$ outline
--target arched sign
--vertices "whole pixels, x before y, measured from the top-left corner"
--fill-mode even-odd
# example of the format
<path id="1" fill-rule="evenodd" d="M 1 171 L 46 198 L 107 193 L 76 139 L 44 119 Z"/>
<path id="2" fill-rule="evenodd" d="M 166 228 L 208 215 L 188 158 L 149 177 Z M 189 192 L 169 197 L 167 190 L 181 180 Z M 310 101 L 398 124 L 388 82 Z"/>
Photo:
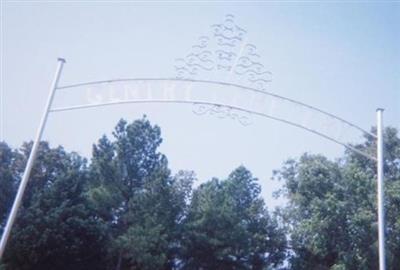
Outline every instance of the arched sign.
<path id="1" fill-rule="evenodd" d="M 343 146 L 351 151 L 378 162 L 378 210 L 380 270 L 385 270 L 384 228 L 383 187 L 382 109 L 377 109 L 377 135 L 373 134 L 350 122 L 316 107 L 276 94 L 269 90 L 272 75 L 261 62 L 256 46 L 247 42 L 246 31 L 235 24 L 233 15 L 227 15 L 224 21 L 220 24 L 211 25 L 211 35 L 201 36 L 196 44 L 192 46 L 190 51 L 185 57 L 176 59 L 174 67 L 176 72 L 176 78 L 138 78 L 116 79 L 81 83 L 59 86 L 58 84 L 65 59 L 60 58 L 55 76 L 48 99 L 17 194 L 0 243 L 0 260 L 3 253 L 23 195 L 36 155 L 37 150 L 46 122 L 49 113 L 55 113 L 115 105 L 141 103 L 161 103 L 186 104 L 191 105 L 194 113 L 201 115 L 207 114 L 222 118 L 228 118 L 237 121 L 243 125 L 250 125 L 257 116 L 272 119 L 307 131 Z M 363 151 L 347 143 L 342 133 L 347 130 L 352 130 L 362 135 L 377 139 L 377 156 Z"/>

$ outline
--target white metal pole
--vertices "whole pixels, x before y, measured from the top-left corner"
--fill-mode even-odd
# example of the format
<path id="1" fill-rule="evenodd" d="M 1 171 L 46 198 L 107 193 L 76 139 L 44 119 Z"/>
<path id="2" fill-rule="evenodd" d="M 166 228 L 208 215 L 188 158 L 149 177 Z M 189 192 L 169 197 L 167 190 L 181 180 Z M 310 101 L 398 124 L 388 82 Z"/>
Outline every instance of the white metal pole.
<path id="1" fill-rule="evenodd" d="M 383 152 L 383 120 L 382 116 L 383 112 L 383 109 L 379 108 L 377 110 L 377 193 L 378 215 L 378 221 L 379 255 L 379 270 L 386 270 L 385 261 L 385 237 L 384 206 L 384 174 L 383 167 L 384 163 Z"/>
<path id="2" fill-rule="evenodd" d="M 50 91 L 40 123 L 26 166 L 24 172 L 22 179 L 19 185 L 18 191 L 16 196 L 3 233 L 0 244 L 0 261 L 2 257 L 8 240 L 10 235 L 11 230 L 17 215 L 18 210 L 22 201 L 24 192 L 29 179 L 30 173 L 36 157 L 37 151 L 41 138 L 47 119 L 48 115 L 56 89 L 57 89 L 58 83 L 65 60 L 61 58 L 58 58 L 58 64 L 54 79 L 51 86 Z"/>

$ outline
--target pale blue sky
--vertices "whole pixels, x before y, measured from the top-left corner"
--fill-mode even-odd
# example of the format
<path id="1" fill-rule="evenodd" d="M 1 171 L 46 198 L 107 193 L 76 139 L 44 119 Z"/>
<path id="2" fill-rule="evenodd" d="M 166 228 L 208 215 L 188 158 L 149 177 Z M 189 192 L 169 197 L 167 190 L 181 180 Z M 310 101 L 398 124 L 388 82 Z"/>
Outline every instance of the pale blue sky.
<path id="1" fill-rule="evenodd" d="M 226 14 L 234 14 L 236 23 L 248 31 L 248 41 L 256 45 L 262 62 L 273 75 L 270 91 L 316 106 L 345 118 L 368 130 L 375 123 L 375 108 L 385 107 L 385 124 L 400 128 L 400 6 L 399 2 L 315 2 L 257 3 L 235 2 L 230 3 L 170 2 L 97 2 L 93 1 L 57 2 L 2 1 L 2 27 L 2 80 L 1 137 L 12 146 L 17 147 L 24 141 L 33 139 L 55 69 L 57 56 L 67 60 L 60 84 L 125 77 L 174 77 L 174 59 L 186 55 L 199 36 L 207 34 L 210 25 L 222 22 Z M 61 144 L 67 149 L 90 157 L 91 146 L 102 134 L 111 132 L 119 118 L 133 120 L 145 115 L 162 129 L 164 141 L 161 150 L 168 156 L 172 170 L 185 169 L 194 170 L 202 182 L 212 176 L 223 177 L 240 164 L 247 166 L 260 180 L 267 203 L 271 207 L 278 204 L 271 199 L 271 193 L 279 185 L 269 180 L 273 169 L 277 169 L 288 157 L 297 157 L 304 152 L 321 153 L 331 158 L 339 157 L 343 152 L 343 148 L 307 132 L 266 119 L 256 118 L 252 125 L 244 127 L 234 121 L 194 115 L 190 106 L 172 105 L 123 105 L 123 106 L 55 114 L 50 116 L 44 136 L 54 146 Z"/>

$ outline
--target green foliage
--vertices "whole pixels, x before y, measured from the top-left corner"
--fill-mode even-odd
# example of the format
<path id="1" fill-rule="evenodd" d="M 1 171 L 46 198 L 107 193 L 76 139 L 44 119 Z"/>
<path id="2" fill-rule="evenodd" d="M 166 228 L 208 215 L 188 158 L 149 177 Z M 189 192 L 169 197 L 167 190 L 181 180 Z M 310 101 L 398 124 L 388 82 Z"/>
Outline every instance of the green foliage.
<path id="1" fill-rule="evenodd" d="M 162 141 L 160 128 L 151 124 L 145 117 L 131 123 L 121 120 L 117 125 L 110 140 L 104 135 L 94 146 L 90 165 L 81 157 L 74 153 L 68 153 L 62 147 L 52 148 L 45 142 L 41 144 L 11 238 L 0 266 L 1 270 L 72 269 L 154 270 L 181 269 L 276 269 L 280 267 L 291 269 L 329 270 L 377 269 L 376 162 L 348 151 L 343 158 L 331 161 L 320 155 L 305 154 L 297 160 L 288 160 L 274 176 L 285 183 L 279 194 L 289 199 L 287 205 L 270 214 L 260 196 L 260 186 L 249 170 L 243 167 L 236 168 L 225 180 L 213 179 L 193 189 L 194 173 L 185 170 L 171 176 L 166 157 L 157 150 Z M 397 130 L 388 127 L 385 132 L 385 180 L 388 270 L 396 270 L 400 262 L 400 141 Z M 4 225 L 32 144 L 24 144 L 20 150 L 14 150 L 0 142 L 0 231 Z M 365 143 L 353 146 L 374 155 L 376 147 L 374 139 L 366 138 Z"/>
<path id="2" fill-rule="evenodd" d="M 6 220 L 7 215 L 11 207 L 13 198 L 16 191 L 16 186 L 19 180 L 19 173 L 18 168 L 20 167 L 19 163 L 21 162 L 21 154 L 16 151 L 13 151 L 5 142 L 0 142 L 0 200 L 0 233 L 2 233 Z"/>
<path id="3" fill-rule="evenodd" d="M 281 169 L 275 173 L 275 177 L 284 181 L 284 189 L 279 192 L 289 200 L 289 204 L 280 211 L 282 219 L 287 223 L 291 241 L 291 246 L 294 254 L 290 259 L 292 269 L 377 269 L 378 258 L 377 253 L 376 176 L 376 163 L 364 157 L 348 151 L 342 160 L 330 161 L 319 155 L 303 155 L 298 161 L 292 160 L 287 161 Z M 388 261 L 389 269 L 395 269 L 399 265 L 400 251 L 399 247 L 400 239 L 399 221 L 400 217 L 399 191 L 400 181 L 400 140 L 395 129 L 387 128 L 385 132 L 385 178 L 387 234 Z M 375 140 L 367 137 L 365 143 L 354 146 L 374 155 L 376 147 Z"/>
<path id="4" fill-rule="evenodd" d="M 286 243 L 284 233 L 278 229 L 276 221 L 269 216 L 263 201 L 259 196 L 260 188 L 256 181 L 245 167 L 240 167 L 231 173 L 227 180 L 221 181 L 214 179 L 202 185 L 194 191 L 193 198 L 190 205 L 187 219 L 185 223 L 185 232 L 183 240 L 183 247 L 184 269 L 263 269 L 268 266 L 277 265 L 282 262 Z"/>
<path id="5" fill-rule="evenodd" d="M 23 205 L 19 211 L 17 221 L 13 229 L 4 257 L 5 268 L 14 270 L 25 269 L 102 269 L 104 234 L 88 206 L 87 200 L 85 196 L 87 178 L 85 170 L 85 161 L 75 154 L 68 154 L 60 147 L 52 149 L 45 143 L 40 143 L 37 160 L 32 171 L 31 178 L 26 190 Z M 25 160 L 26 160 L 32 144 L 25 144 L 23 150 Z"/>
<path id="6" fill-rule="evenodd" d="M 168 168 L 166 157 L 156 150 L 162 141 L 159 127 L 151 125 L 147 119 L 143 118 L 130 124 L 123 120 L 118 123 L 113 134 L 115 140 L 111 141 L 104 136 L 93 148 L 93 156 L 91 170 L 93 181 L 89 194 L 99 216 L 108 227 L 110 241 L 108 245 L 111 265 L 115 265 L 115 269 L 164 269 L 172 266 L 176 257 L 177 241 L 179 237 L 179 222 L 183 217 L 187 197 L 190 192 L 193 176 L 188 173 L 181 173 L 176 177 L 172 177 Z"/>

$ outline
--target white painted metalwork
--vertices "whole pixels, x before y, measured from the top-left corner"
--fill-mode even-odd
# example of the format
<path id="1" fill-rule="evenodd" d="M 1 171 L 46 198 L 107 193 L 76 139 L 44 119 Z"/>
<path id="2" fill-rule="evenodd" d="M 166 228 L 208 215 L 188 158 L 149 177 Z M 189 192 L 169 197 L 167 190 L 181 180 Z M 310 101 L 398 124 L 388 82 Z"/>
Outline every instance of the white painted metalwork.
<path id="1" fill-rule="evenodd" d="M 357 125 L 346 120 L 338 116 L 308 104 L 289 98 L 267 91 L 241 85 L 225 82 L 216 81 L 208 80 L 186 79 L 172 78 L 120 78 L 122 79 L 103 80 L 99 81 L 85 82 L 81 83 L 62 86 L 58 87 L 59 90 L 73 88 L 84 86 L 91 86 L 101 84 L 106 84 L 119 82 L 142 81 L 162 81 L 179 82 L 202 83 L 214 85 L 219 85 L 237 88 L 239 88 L 245 91 L 257 93 L 263 95 L 269 96 L 290 102 L 294 104 L 302 106 L 309 109 L 323 114 L 329 117 L 333 118 L 342 122 L 358 130 L 363 133 L 368 135 L 376 139 L 376 135 L 372 133 L 365 130 Z"/>
<path id="2" fill-rule="evenodd" d="M 214 106 L 223 107 L 230 109 L 247 113 L 271 119 L 288 124 L 289 125 L 297 127 L 310 132 L 317 135 L 343 146 L 348 149 L 372 160 L 376 161 L 375 157 L 361 151 L 354 147 L 349 144 L 343 143 L 331 137 L 312 129 L 306 127 L 300 124 L 296 123 L 280 118 L 254 111 L 234 106 L 218 103 L 201 101 L 191 100 L 193 101 L 182 100 L 178 100 L 131 100 L 115 101 L 107 102 L 96 104 L 89 104 L 73 106 L 56 108 L 50 110 L 50 112 L 58 112 L 75 110 L 100 107 L 114 105 L 118 105 L 138 103 L 159 103 L 190 104 L 210 105 Z"/>
<path id="3" fill-rule="evenodd" d="M 36 154 L 40 139 L 46 123 L 47 117 L 49 112 L 58 112 L 101 107 L 115 105 L 142 103 L 181 104 L 191 104 L 201 106 L 212 106 L 212 108 L 227 108 L 226 116 L 239 118 L 236 114 L 232 114 L 231 111 L 235 111 L 263 117 L 271 119 L 297 127 L 341 145 L 350 150 L 365 157 L 378 162 L 378 206 L 380 270 L 385 270 L 385 255 L 383 193 L 383 166 L 382 109 L 377 109 L 378 121 L 377 136 L 348 121 L 341 118 L 335 115 L 310 105 L 282 96 L 267 91 L 263 88 L 262 90 L 237 84 L 208 80 L 201 80 L 177 78 L 146 78 L 118 79 L 89 82 L 68 85 L 57 87 L 64 61 L 65 60 L 59 59 L 56 75 L 52 85 L 48 100 L 45 109 L 24 174 L 1 240 L 0 259 L 3 253 L 23 195 Z M 128 81 L 161 82 L 184 82 L 196 84 L 217 85 L 235 88 L 244 91 L 270 97 L 276 98 L 321 114 L 345 124 L 377 140 L 377 157 L 373 156 L 337 139 L 330 135 L 308 127 L 305 125 L 250 108 L 238 105 L 229 104 L 222 102 L 194 99 L 190 97 L 184 98 L 169 97 L 163 98 L 153 98 L 150 93 L 145 99 L 130 99 L 93 103 L 51 108 L 55 90 L 65 90 L 85 86 L 91 86 L 121 82 L 130 82 Z"/>
<path id="4" fill-rule="evenodd" d="M 47 101 L 33 144 L 24 172 L 22 179 L 19 185 L 18 191 L 16 196 L 3 233 L 0 244 L 0 259 L 1 259 L 5 249 L 7 242 L 9 238 L 12 227 L 14 223 L 21 203 L 23 198 L 23 195 L 29 179 L 31 170 L 34 164 L 34 163 L 41 138 L 45 126 L 55 93 L 65 60 L 61 58 L 58 59 L 58 64 L 54 79 L 52 83 Z"/>
<path id="5" fill-rule="evenodd" d="M 383 109 L 379 108 L 377 110 L 377 194 L 378 216 L 378 220 L 379 258 L 379 270 L 386 270 L 385 261 L 385 222 L 384 199 L 384 163 L 383 126 Z"/>

